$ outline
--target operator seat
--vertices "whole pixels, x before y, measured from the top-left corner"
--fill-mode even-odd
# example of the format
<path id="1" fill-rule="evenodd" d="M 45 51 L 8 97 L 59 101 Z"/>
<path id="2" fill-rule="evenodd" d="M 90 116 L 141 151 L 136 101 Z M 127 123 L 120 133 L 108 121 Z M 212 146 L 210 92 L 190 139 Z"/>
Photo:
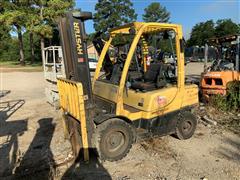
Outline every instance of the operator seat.
<path id="1" fill-rule="evenodd" d="M 131 87 L 131 88 L 135 90 L 146 91 L 150 91 L 155 89 L 164 87 L 166 84 L 166 82 L 164 74 L 164 65 L 165 64 L 157 62 L 159 63 L 151 63 L 149 69 L 148 69 L 140 80 L 139 79 L 132 82 Z"/>

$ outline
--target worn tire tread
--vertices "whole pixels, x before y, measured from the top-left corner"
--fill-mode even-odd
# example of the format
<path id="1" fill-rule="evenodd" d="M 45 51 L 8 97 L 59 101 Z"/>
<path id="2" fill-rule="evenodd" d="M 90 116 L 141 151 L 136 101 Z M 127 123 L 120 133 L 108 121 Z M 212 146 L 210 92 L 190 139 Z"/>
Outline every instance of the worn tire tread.
<path id="1" fill-rule="evenodd" d="M 120 160 L 124 158 L 129 152 L 131 148 L 135 138 L 135 134 L 131 125 L 123 120 L 118 118 L 113 118 L 108 120 L 107 120 L 102 123 L 98 125 L 97 124 L 96 130 L 94 134 L 95 148 L 96 146 L 97 153 L 100 159 L 104 161 L 106 160 L 111 162 Z M 127 151 L 124 153 L 114 158 L 111 158 L 111 159 L 107 157 L 101 152 L 100 145 L 101 137 L 104 132 L 109 128 L 114 125 L 118 125 L 116 124 L 123 124 L 127 126 L 130 131 L 131 135 L 132 133 L 132 138 L 130 138 L 130 142 L 132 142 L 128 144 Z"/>
<path id="2" fill-rule="evenodd" d="M 177 124 L 175 132 L 176 132 L 175 135 L 176 135 L 178 139 L 183 140 L 184 140 L 188 139 L 192 137 L 196 129 L 197 123 L 196 117 L 189 111 L 186 111 L 181 113 L 177 122 Z M 196 124 L 193 131 L 192 130 L 191 136 L 186 138 L 187 137 L 184 137 L 182 133 L 181 133 L 179 128 L 178 128 L 180 123 L 182 122 L 184 117 L 188 117 L 190 116 L 195 118 L 194 122 L 195 120 L 196 122 Z"/>

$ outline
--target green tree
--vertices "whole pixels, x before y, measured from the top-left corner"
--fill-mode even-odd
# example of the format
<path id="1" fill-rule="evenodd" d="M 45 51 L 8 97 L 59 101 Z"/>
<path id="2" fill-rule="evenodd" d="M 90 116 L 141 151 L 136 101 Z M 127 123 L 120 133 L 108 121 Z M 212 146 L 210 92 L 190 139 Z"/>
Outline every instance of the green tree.
<path id="1" fill-rule="evenodd" d="M 190 38 L 187 43 L 188 46 L 198 45 L 201 46 L 205 44 L 208 39 L 214 37 L 215 35 L 215 31 L 214 22 L 211 20 L 207 20 L 209 21 L 199 23 L 194 26 L 191 33 Z"/>
<path id="2" fill-rule="evenodd" d="M 25 27 L 28 33 L 27 33 L 29 36 L 29 43 L 26 44 L 30 45 L 30 49 L 27 48 L 27 50 L 31 52 L 31 63 L 32 65 L 35 61 L 35 56 L 34 39 L 34 34 L 35 34 L 34 30 L 34 26 L 39 24 L 40 23 L 40 19 L 38 15 L 37 17 L 37 7 L 35 5 L 34 1 L 28 1 L 28 3 L 24 10 L 28 18 L 27 19 L 25 23 Z"/>
<path id="3" fill-rule="evenodd" d="M 240 33 L 240 26 L 237 24 L 231 21 L 233 20 L 229 19 L 221 19 L 216 22 L 216 26 L 215 33 L 217 37 L 221 37 L 222 36 L 235 34 Z"/>
<path id="4" fill-rule="evenodd" d="M 143 13 L 143 20 L 146 22 L 169 22 L 170 16 L 170 12 L 167 11 L 166 7 L 160 5 L 160 3 L 156 2 L 152 2 L 154 3 L 151 3 L 148 7 L 144 9 L 145 13 L 144 15 Z"/>
<path id="5" fill-rule="evenodd" d="M 13 1 L 7 1 L 1 2 L 2 10 L 0 11 L 2 11 L 0 15 L 0 23 L 9 28 L 11 28 L 18 34 L 19 50 L 20 60 L 19 60 L 21 65 L 25 65 L 24 52 L 22 33 L 26 19 L 26 15 L 24 11 L 24 6 L 26 5 L 26 1 L 22 0 L 24 1 L 11 0 Z"/>
<path id="6" fill-rule="evenodd" d="M 43 50 L 45 44 L 44 40 L 51 38 L 53 33 L 53 29 L 57 26 L 57 20 L 59 16 L 63 15 L 66 11 L 71 9 L 74 4 L 74 0 L 30 0 L 32 1 L 26 0 L 11 0 L 7 1 L 0 2 L 0 21 L 4 26 L 9 28 L 10 30 L 14 30 L 18 35 L 19 44 L 20 60 L 21 64 L 25 64 L 24 57 L 24 53 L 28 55 L 29 54 L 26 50 L 31 52 L 31 62 L 33 63 L 35 59 L 35 51 L 34 47 L 36 47 L 34 38 L 35 39 L 39 40 L 38 35 L 40 38 L 41 49 Z M 23 32 L 27 32 L 25 36 L 28 34 L 29 38 L 24 37 L 24 39 L 29 39 L 29 44 L 24 40 L 23 42 Z M 30 47 L 24 48 L 23 44 L 29 45 Z"/>
<path id="7" fill-rule="evenodd" d="M 5 26 L 0 26 L 0 58 L 1 60 L 5 60 L 9 59 L 5 57 L 5 52 L 7 52 L 9 47 L 9 44 L 8 44 L 11 39 L 10 32 L 10 28 L 9 28 Z M 0 17 L 1 15 L 4 11 L 3 6 L 2 8 L 2 3 L 0 3 Z"/>
<path id="8" fill-rule="evenodd" d="M 30 32 L 34 33 L 40 36 L 40 43 L 42 55 L 42 57 L 44 56 L 43 51 L 43 50 L 45 46 L 45 38 L 51 38 L 53 34 L 53 28 L 57 26 L 57 19 L 61 16 L 67 11 L 72 9 L 74 5 L 74 0 L 36 0 L 35 2 L 34 0 L 34 5 L 32 10 L 30 14 L 32 18 L 31 18 L 29 22 L 29 26 Z M 31 42 L 31 37 L 30 40 Z"/>
<path id="9" fill-rule="evenodd" d="M 191 32 L 190 38 L 187 42 L 187 46 L 190 46 L 197 45 L 201 46 L 205 44 L 209 38 L 225 36 L 226 35 L 236 34 L 240 33 L 240 26 L 232 21 L 231 19 L 221 19 L 223 20 L 218 20 L 215 25 L 213 21 L 211 20 L 207 20 L 209 21 L 199 23 L 194 26 Z"/>
<path id="10" fill-rule="evenodd" d="M 95 8 L 96 12 L 94 15 L 94 27 L 97 32 L 101 32 L 105 33 L 106 32 L 110 29 L 121 25 L 125 23 L 128 23 L 136 20 L 137 16 L 134 9 L 133 10 L 133 5 L 130 0 L 98 0 L 98 3 L 96 3 Z"/>
<path id="11" fill-rule="evenodd" d="M 10 30 L 5 26 L 0 26 L 0 60 L 9 60 L 9 55 L 8 55 L 10 46 L 9 42 L 10 43 L 12 39 L 11 40 Z"/>
<path id="12" fill-rule="evenodd" d="M 31 64 L 38 63 L 36 62 L 41 60 L 41 55 L 40 42 L 39 44 L 40 40 L 40 37 L 36 35 L 33 36 L 32 40 L 30 40 L 31 36 L 30 34 L 31 32 L 29 31 L 27 31 L 23 33 L 24 52 L 25 57 L 26 61 L 29 61 L 30 63 Z M 32 49 L 34 49 L 34 61 L 32 61 Z"/>

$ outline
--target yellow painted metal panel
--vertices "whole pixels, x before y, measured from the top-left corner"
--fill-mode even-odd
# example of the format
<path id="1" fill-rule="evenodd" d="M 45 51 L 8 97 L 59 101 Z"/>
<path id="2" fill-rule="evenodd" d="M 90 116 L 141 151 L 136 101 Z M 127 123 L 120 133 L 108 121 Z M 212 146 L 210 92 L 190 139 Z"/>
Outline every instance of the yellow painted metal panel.
<path id="1" fill-rule="evenodd" d="M 83 93 L 82 84 L 78 83 L 77 86 L 78 98 L 79 96 L 78 101 L 79 99 L 78 103 L 79 107 L 80 119 L 77 120 L 81 120 L 81 126 L 82 140 L 84 155 L 85 160 L 89 160 L 88 142 L 87 130 L 86 119 L 84 104 L 84 98 Z"/>
<path id="2" fill-rule="evenodd" d="M 139 110 L 139 112 L 133 113 L 129 111 L 126 109 L 120 111 L 120 115 L 128 117 L 131 120 L 136 120 L 141 118 L 146 119 L 150 119 L 171 112 L 178 110 L 187 106 L 197 105 L 198 103 L 198 87 L 195 85 L 185 85 L 185 89 L 181 90 L 176 87 L 172 87 L 160 89 L 153 91 L 142 93 L 144 92 L 137 92 L 133 90 L 129 90 L 127 96 L 125 92 L 124 95 L 124 104 L 125 104 L 131 107 Z M 158 97 L 160 97 L 160 98 L 164 97 L 159 103 L 158 101 Z M 139 106 L 139 102 L 143 103 L 143 106 Z"/>
<path id="3" fill-rule="evenodd" d="M 183 108 L 185 106 L 196 104 L 198 104 L 198 89 L 197 85 L 185 85 L 184 95 L 183 97 L 182 104 Z"/>
<path id="4" fill-rule="evenodd" d="M 93 90 L 93 94 L 94 94 L 100 97 L 108 100 L 113 102 L 117 102 L 118 88 L 118 86 L 116 85 L 111 84 L 103 81 L 99 81 L 99 80 L 95 82 L 95 88 Z"/>
<path id="5" fill-rule="evenodd" d="M 174 87 L 175 86 L 171 87 L 168 87 L 151 91 L 147 92 L 137 92 L 134 90 L 128 90 L 128 94 L 124 93 L 123 99 L 124 104 L 126 104 L 137 109 L 144 111 L 150 112 L 159 110 L 171 103 L 173 103 L 176 101 L 176 97 L 179 92 L 176 86 Z"/>
<path id="6" fill-rule="evenodd" d="M 175 28 L 180 25 L 175 24 L 161 23 L 150 22 L 146 23 L 142 22 L 133 22 L 135 23 L 131 23 L 115 28 L 111 29 L 110 32 L 111 35 L 115 34 L 124 33 L 126 34 L 129 33 L 129 29 L 132 27 L 133 28 L 137 31 L 138 31 L 143 27 L 141 26 L 146 26 L 147 28 L 142 32 L 147 33 L 152 33 L 160 30 L 169 28 L 170 29 Z"/>
<path id="7" fill-rule="evenodd" d="M 82 85 L 83 84 L 79 83 L 61 78 L 57 78 L 58 91 L 59 89 L 60 106 L 64 114 L 67 113 L 71 115 L 73 117 L 80 122 L 81 126 L 81 132 L 82 142 L 84 154 L 84 160 L 87 161 L 89 160 L 88 141 L 87 127 L 85 110 L 84 103 L 84 97 Z M 64 121 L 64 130 L 67 131 L 66 125 Z"/>

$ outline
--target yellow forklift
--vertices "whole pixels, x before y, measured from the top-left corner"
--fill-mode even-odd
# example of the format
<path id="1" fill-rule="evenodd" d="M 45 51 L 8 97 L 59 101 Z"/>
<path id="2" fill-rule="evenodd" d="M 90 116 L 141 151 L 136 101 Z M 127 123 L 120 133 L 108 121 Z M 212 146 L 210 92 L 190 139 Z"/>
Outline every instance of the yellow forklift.
<path id="1" fill-rule="evenodd" d="M 59 28 L 60 32 L 66 71 L 66 79 L 58 78 L 58 87 L 65 131 L 65 135 L 70 139 L 75 156 L 78 157 L 80 152 L 83 152 L 85 161 L 89 159 L 89 149 L 94 149 L 102 160 L 114 161 L 119 160 L 126 156 L 135 141 L 139 138 L 157 135 L 161 136 L 165 135 L 174 134 L 180 139 L 188 139 L 193 135 L 198 121 L 192 112 L 193 107 L 198 106 L 198 86 L 185 82 L 184 67 L 184 51 L 181 25 L 161 23 L 146 23 L 136 22 L 128 24 L 112 29 L 109 33 L 108 40 L 104 43 L 100 41 L 94 44 L 97 50 L 101 53 L 95 73 L 92 82 L 89 69 L 86 45 L 86 38 L 84 26 L 84 21 L 91 18 L 91 13 L 83 12 L 69 13 L 59 21 Z M 161 47 L 164 43 L 170 43 L 176 57 L 177 65 L 173 66 L 164 63 L 164 53 Z M 152 63 L 147 66 L 147 61 Z M 155 49 L 151 53 L 149 49 Z M 151 43 L 154 41 L 158 43 Z"/>

